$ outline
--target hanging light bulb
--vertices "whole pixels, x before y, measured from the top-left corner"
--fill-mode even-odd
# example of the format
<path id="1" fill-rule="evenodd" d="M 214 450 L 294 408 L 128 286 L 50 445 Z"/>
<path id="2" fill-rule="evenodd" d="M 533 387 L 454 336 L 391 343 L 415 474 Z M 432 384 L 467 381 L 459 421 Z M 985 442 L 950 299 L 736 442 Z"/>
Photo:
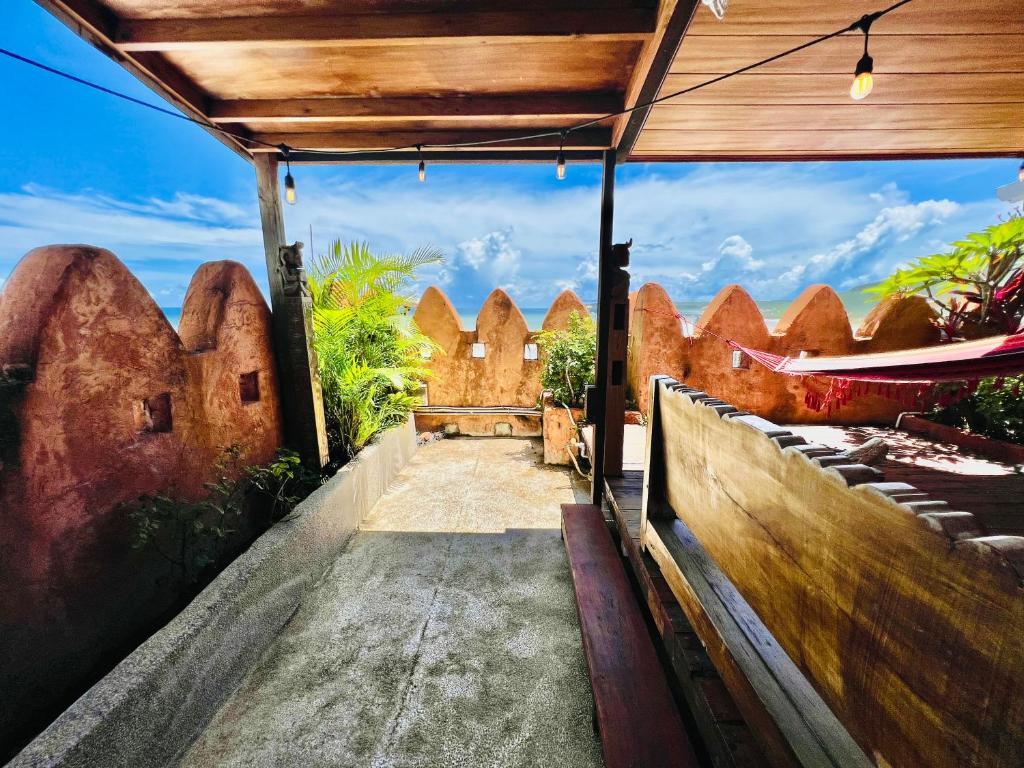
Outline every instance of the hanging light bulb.
<path id="1" fill-rule="evenodd" d="M 566 175 L 566 169 L 564 151 L 564 144 L 567 133 L 567 131 L 562 131 L 560 145 L 557 157 L 556 166 L 556 176 L 558 180 L 564 180 Z"/>
<path id="2" fill-rule="evenodd" d="M 422 159 L 421 146 L 417 144 L 417 151 L 420 156 L 420 160 L 418 166 L 418 178 L 419 182 L 425 182 L 425 173 L 426 173 L 424 160 Z"/>
<path id="3" fill-rule="evenodd" d="M 875 15 L 864 15 L 853 27 L 864 32 L 864 52 L 856 66 L 853 81 L 850 88 L 850 96 L 855 100 L 863 100 L 871 93 L 873 86 L 873 60 L 868 51 L 868 42 L 871 23 L 874 21 Z"/>
<path id="4" fill-rule="evenodd" d="M 295 182 L 289 168 L 284 181 L 287 204 L 295 205 L 297 199 L 296 194 Z"/>
<path id="5" fill-rule="evenodd" d="M 855 76 L 850 88 L 850 96 L 855 100 L 861 100 L 867 97 L 871 93 L 873 86 L 873 61 L 871 56 L 865 53 L 858 63 L 855 72 Z"/>
<path id="6" fill-rule="evenodd" d="M 290 205 L 294 205 L 297 199 L 296 192 L 295 181 L 290 171 L 290 148 L 284 144 L 280 144 L 279 148 L 283 155 L 286 163 L 286 175 L 284 180 L 285 194 L 286 202 Z"/>

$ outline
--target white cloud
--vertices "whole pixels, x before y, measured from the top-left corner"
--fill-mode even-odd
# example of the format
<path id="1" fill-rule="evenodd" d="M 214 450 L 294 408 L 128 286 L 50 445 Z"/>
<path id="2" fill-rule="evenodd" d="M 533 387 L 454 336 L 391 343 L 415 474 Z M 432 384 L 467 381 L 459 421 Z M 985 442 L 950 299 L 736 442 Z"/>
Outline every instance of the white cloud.
<path id="1" fill-rule="evenodd" d="M 993 201 L 912 200 L 907 190 L 878 180 L 882 165 L 860 178 L 821 164 L 628 168 L 616 187 L 615 240 L 634 239 L 630 269 L 634 288 L 651 279 L 662 283 L 676 298 L 707 299 L 729 282 L 740 282 L 759 298 L 787 298 L 814 281 L 849 287 L 878 279 L 906 260 L 934 250 L 972 230 L 993 223 L 1003 208 Z M 457 307 L 476 307 L 495 286 L 506 286 L 522 307 L 543 307 L 564 287 L 571 287 L 587 300 L 596 296 L 599 205 L 598 184 L 552 187 L 513 181 L 503 185 L 477 174 L 435 176 L 424 186 L 385 171 L 370 182 L 335 170 L 303 169 L 300 204 L 286 210 L 289 237 L 307 242 L 312 227 L 316 251 L 324 251 L 328 239 L 365 240 L 382 252 L 407 252 L 429 243 L 446 252 L 447 264 L 424 270 L 423 283 L 441 282 Z M 173 304 L 201 260 L 231 258 L 244 262 L 262 284 L 265 270 L 256 199 L 237 201 L 182 194 L 163 199 L 120 200 L 110 196 L 30 187 L 0 195 L 0 278 L 27 249 L 51 242 L 85 242 L 109 248 L 125 260 L 161 303 Z"/>

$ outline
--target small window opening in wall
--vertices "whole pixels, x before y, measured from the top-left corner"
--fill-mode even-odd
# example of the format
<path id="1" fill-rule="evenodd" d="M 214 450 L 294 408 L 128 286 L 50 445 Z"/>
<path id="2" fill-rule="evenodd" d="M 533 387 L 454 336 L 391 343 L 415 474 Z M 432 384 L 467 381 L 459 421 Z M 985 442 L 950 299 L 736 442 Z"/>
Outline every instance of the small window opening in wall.
<path id="1" fill-rule="evenodd" d="M 141 431 L 159 433 L 172 431 L 172 408 L 171 397 L 169 393 L 161 393 L 141 402 Z"/>
<path id="2" fill-rule="evenodd" d="M 486 352 L 486 343 L 473 343 L 472 348 L 472 358 L 485 358 Z"/>
<path id="3" fill-rule="evenodd" d="M 528 343 L 524 345 L 524 360 L 534 361 L 539 359 L 538 346 L 536 343 Z"/>
<path id="4" fill-rule="evenodd" d="M 750 365 L 750 357 L 740 350 L 732 350 L 732 369 L 749 369 Z"/>
<path id="5" fill-rule="evenodd" d="M 239 375 L 239 391 L 240 399 L 243 404 L 257 402 L 260 400 L 259 376 L 258 371 L 243 373 Z"/>

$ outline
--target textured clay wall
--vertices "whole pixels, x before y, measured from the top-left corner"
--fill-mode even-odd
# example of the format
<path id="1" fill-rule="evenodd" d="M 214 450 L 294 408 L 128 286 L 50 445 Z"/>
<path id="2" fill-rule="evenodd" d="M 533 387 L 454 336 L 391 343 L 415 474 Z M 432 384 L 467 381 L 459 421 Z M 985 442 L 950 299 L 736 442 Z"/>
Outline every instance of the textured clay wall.
<path id="1" fill-rule="evenodd" d="M 443 351 L 434 354 L 429 364 L 433 374 L 427 384 L 427 399 L 430 406 L 506 406 L 535 407 L 541 395 L 541 361 L 524 359 L 524 346 L 535 342 L 536 333 L 530 331 L 522 313 L 505 291 L 499 288 L 491 292 L 478 313 L 476 330 L 463 330 L 459 316 L 445 294 L 435 286 L 423 292 L 414 316 L 417 327 L 438 343 Z M 564 291 L 555 299 L 542 324 L 544 330 L 565 329 L 572 311 L 586 314 L 588 310 L 572 291 Z M 484 343 L 484 357 L 473 357 L 473 345 Z"/>
<path id="2" fill-rule="evenodd" d="M 178 596 L 169 567 L 149 553 L 132 550 L 129 526 L 116 505 L 160 490 L 192 499 L 200 496 L 225 445 L 241 446 L 240 467 L 269 461 L 282 440 L 282 427 L 268 307 L 245 267 L 228 261 L 204 264 L 195 274 L 185 300 L 179 336 L 143 287 L 111 252 L 87 246 L 51 246 L 33 250 L 22 259 L 0 292 L 0 368 L 6 385 L 0 388 L 0 462 L 0 688 L 5 694 L 0 716 L 0 752 L 118 656 L 173 605 Z"/>
<path id="3" fill-rule="evenodd" d="M 906 405 L 875 395 L 858 398 L 830 415 L 804 406 L 805 387 L 798 377 L 775 375 L 752 360 L 747 368 L 733 368 L 733 353 L 723 339 L 730 339 L 749 347 L 782 355 L 799 356 L 802 351 L 817 356 L 859 354 L 925 346 L 939 342 L 938 331 L 932 323 L 933 313 L 923 298 L 889 299 L 874 308 L 855 335 L 838 294 L 826 285 L 809 286 L 787 309 L 774 331 L 769 332 L 757 304 L 739 285 L 727 286 L 715 297 L 700 318 L 693 336 L 684 336 L 673 305 L 665 290 L 655 282 L 643 285 L 632 298 L 628 380 L 642 412 L 647 410 L 649 376 L 662 373 L 683 380 L 739 407 L 781 424 L 823 422 L 847 424 L 892 422 Z"/>

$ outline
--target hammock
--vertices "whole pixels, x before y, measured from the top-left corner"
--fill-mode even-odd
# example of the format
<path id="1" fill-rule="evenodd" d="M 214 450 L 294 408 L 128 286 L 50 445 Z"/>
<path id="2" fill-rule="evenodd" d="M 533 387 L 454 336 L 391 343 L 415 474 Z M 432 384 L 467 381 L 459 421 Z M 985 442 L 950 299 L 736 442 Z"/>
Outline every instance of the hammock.
<path id="1" fill-rule="evenodd" d="M 728 344 L 733 348 L 741 351 L 774 373 L 801 377 L 806 385 L 805 405 L 816 411 L 826 410 L 831 413 L 859 395 L 876 394 L 900 401 L 909 407 L 922 405 L 931 384 L 942 382 L 962 382 L 960 389 L 942 393 L 939 405 L 945 405 L 973 392 L 980 378 L 1005 376 L 1024 373 L 1024 333 L 931 347 L 872 354 L 835 357 L 797 358 L 785 357 L 746 347 L 730 340 Z M 821 392 L 812 386 L 816 378 L 827 378 L 828 388 Z"/>
<path id="2" fill-rule="evenodd" d="M 775 373 L 800 376 L 826 376 L 853 381 L 901 384 L 965 381 L 1024 373 L 1024 333 L 931 347 L 872 354 L 834 357 L 791 358 L 751 349 L 730 340 L 730 346 L 743 352 Z"/>

